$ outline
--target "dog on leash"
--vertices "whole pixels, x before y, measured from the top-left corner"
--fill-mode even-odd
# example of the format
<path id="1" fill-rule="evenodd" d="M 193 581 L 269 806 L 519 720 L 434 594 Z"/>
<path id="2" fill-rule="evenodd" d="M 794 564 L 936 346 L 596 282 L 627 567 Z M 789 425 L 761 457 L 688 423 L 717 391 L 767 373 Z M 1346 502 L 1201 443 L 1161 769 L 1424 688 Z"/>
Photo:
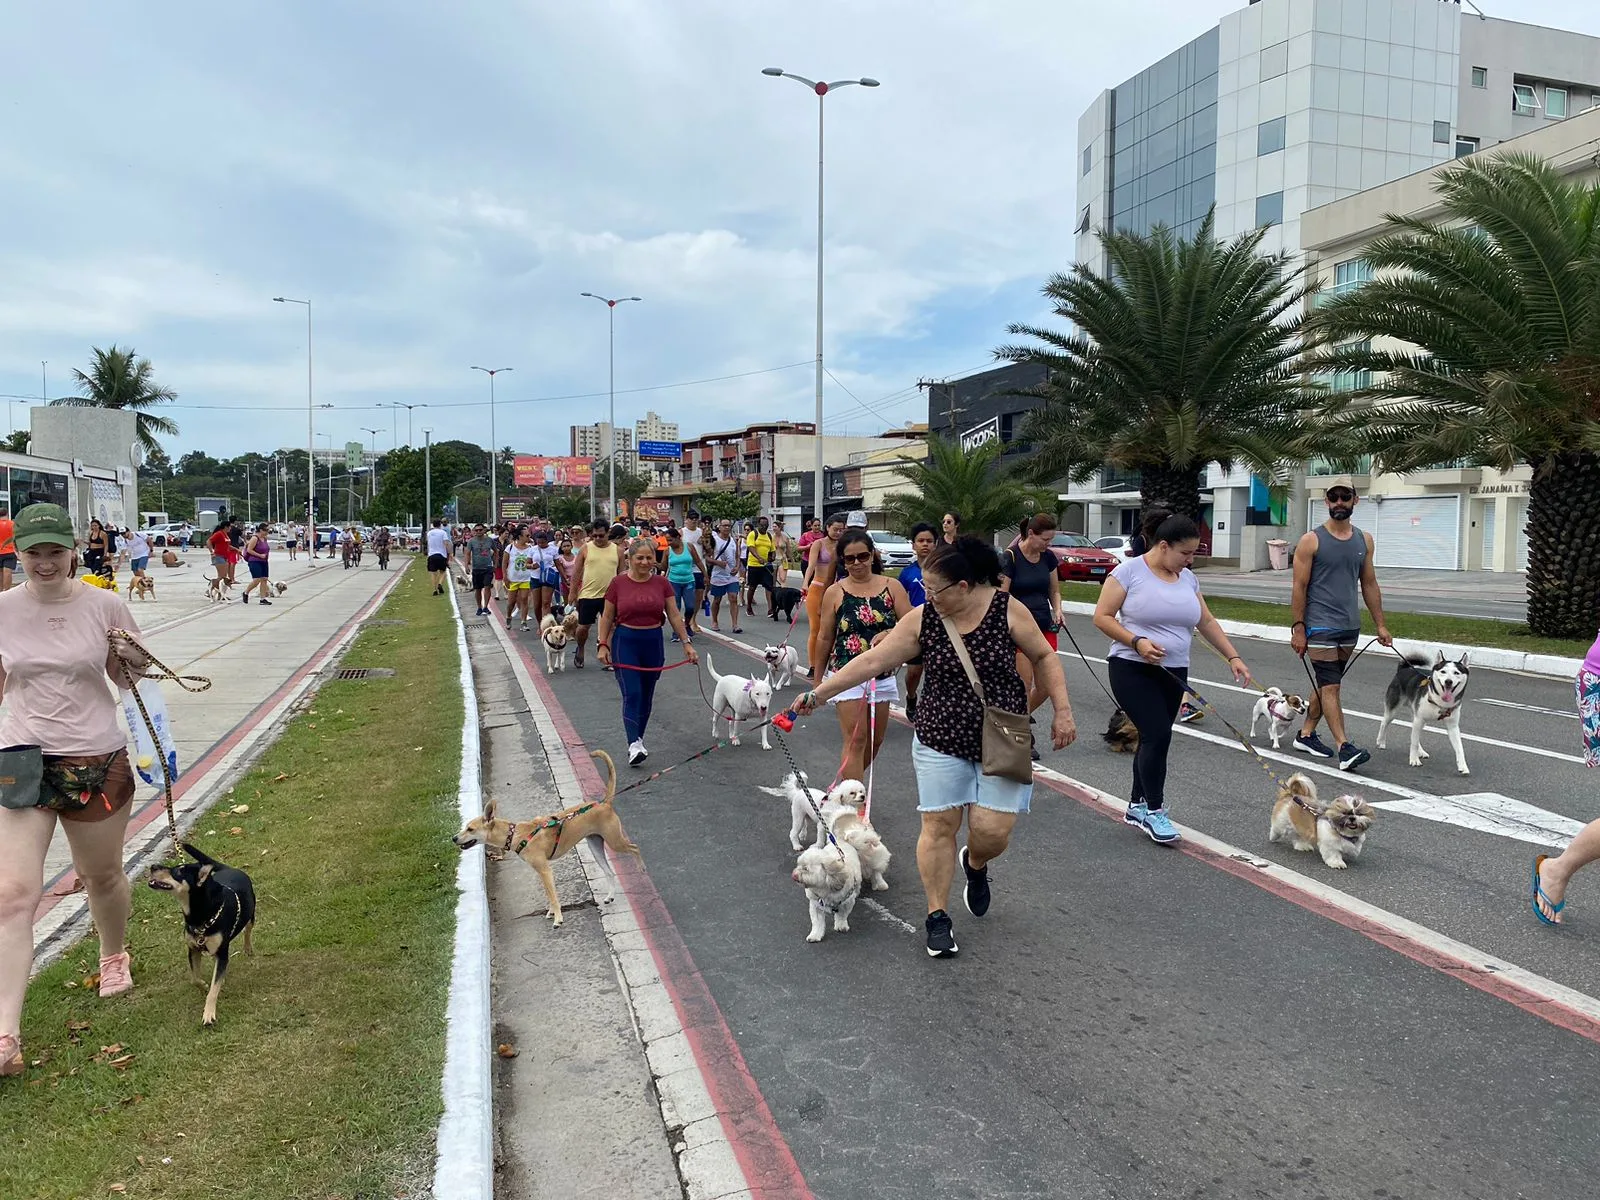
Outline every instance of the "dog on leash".
<path id="1" fill-rule="evenodd" d="M 1297 695 L 1285 695 L 1281 689 L 1272 686 L 1257 700 L 1253 709 L 1249 735 L 1253 740 L 1259 722 L 1264 718 L 1268 721 L 1268 731 L 1273 749 L 1280 749 L 1281 738 L 1297 723 L 1303 721 L 1308 706 L 1304 698 Z"/>
<path id="2" fill-rule="evenodd" d="M 152 579 L 136 576 L 130 583 L 130 599 L 149 600 L 155 600 L 155 586 Z"/>
<path id="3" fill-rule="evenodd" d="M 1410 658 L 1400 663 L 1386 690 L 1384 709 L 1375 743 L 1378 748 L 1385 748 L 1387 726 L 1402 712 L 1409 712 L 1411 719 L 1409 765 L 1416 767 L 1429 756 L 1420 744 L 1424 727 L 1430 721 L 1442 723 L 1455 755 L 1457 773 L 1464 776 L 1470 773 L 1465 759 L 1460 729 L 1460 717 L 1469 681 L 1468 655 L 1464 651 L 1458 659 L 1446 659 L 1441 650 L 1430 665 L 1424 657 Z"/>
<path id="4" fill-rule="evenodd" d="M 209 602 L 215 603 L 227 600 L 232 584 L 222 576 L 214 577 L 203 575 L 206 585 L 206 597 Z"/>
<path id="5" fill-rule="evenodd" d="M 857 850 L 846 841 L 825 839 L 801 852 L 790 877 L 805 888 L 811 925 L 806 941 L 816 943 L 823 939 L 830 912 L 834 932 L 848 932 L 849 916 L 860 894 L 862 881 L 861 863 Z"/>
<path id="6" fill-rule="evenodd" d="M 1139 745 L 1139 734 L 1137 728 L 1123 710 L 1118 707 L 1111 715 L 1107 729 L 1103 735 L 1103 739 L 1112 750 L 1118 753 L 1135 753 Z"/>
<path id="7" fill-rule="evenodd" d="M 576 612 L 572 611 L 559 619 L 554 612 L 548 613 L 542 618 L 540 625 L 541 640 L 545 650 L 547 674 L 565 670 L 567 663 L 567 647 L 576 628 L 577 622 Z"/>
<path id="8" fill-rule="evenodd" d="M 873 891 L 883 891 L 888 889 L 886 873 L 892 857 L 880 834 L 861 814 L 855 804 L 849 802 L 839 803 L 830 801 L 822 807 L 822 818 L 834 840 L 851 846 L 857 851 L 863 881 L 870 881 Z M 827 841 L 819 830 L 819 843 Z M 858 781 L 845 781 L 858 787 L 862 787 Z"/>
<path id="9" fill-rule="evenodd" d="M 780 646 L 769 645 L 764 648 L 763 657 L 767 667 L 769 680 L 775 689 L 789 685 L 798 667 L 799 654 L 796 648 L 785 644 Z"/>
<path id="10" fill-rule="evenodd" d="M 789 801 L 791 810 L 790 838 L 792 850 L 801 851 L 810 835 L 810 828 L 826 804 L 846 805 L 858 811 L 865 804 L 866 788 L 859 780 L 844 780 L 828 793 L 807 786 L 799 776 L 792 772 L 786 775 L 778 787 L 760 787 L 761 792 Z M 817 836 L 821 836 L 823 830 L 817 829 Z"/>
<path id="11" fill-rule="evenodd" d="M 538 873 L 545 887 L 553 929 L 563 925 L 561 907 L 551 864 L 574 848 L 580 842 L 588 838 L 595 859 L 606 881 L 608 891 L 599 901 L 605 905 L 615 899 L 616 879 L 602 847 L 642 858 L 638 847 L 626 836 L 613 803 L 618 778 L 613 761 L 604 751 L 594 751 L 592 756 L 604 762 L 609 776 L 604 797 L 529 821 L 511 822 L 497 817 L 495 803 L 491 797 L 482 816 L 473 818 L 451 841 L 463 852 L 478 844 L 518 855 Z"/>
<path id="12" fill-rule="evenodd" d="M 774 694 L 773 685 L 766 680 L 716 673 L 708 651 L 704 658 L 708 673 L 715 682 L 712 704 L 713 713 L 712 736 L 718 736 L 718 722 L 725 719 L 730 743 L 734 746 L 739 746 L 738 723 L 741 719 L 758 719 L 762 721 L 761 730 L 762 749 L 771 750 L 765 719 Z"/>
<path id="13" fill-rule="evenodd" d="M 217 861 L 185 842 L 182 848 L 194 861 L 173 867 L 153 866 L 147 883 L 151 889 L 176 894 L 182 907 L 191 976 L 205 986 L 199 968 L 202 956 L 211 956 L 214 965 L 202 1017 L 203 1026 L 215 1025 L 217 1001 L 228 969 L 231 942 L 239 938 L 246 954 L 253 954 L 251 935 L 257 909 L 251 880 L 245 872 Z"/>
<path id="14" fill-rule="evenodd" d="M 280 596 L 284 594 L 288 589 L 288 584 L 284 582 L 279 581 L 270 584 L 276 594 Z"/>
<path id="15" fill-rule="evenodd" d="M 1286 842 L 1296 851 L 1318 852 L 1326 865 L 1333 869 L 1344 869 L 1361 855 L 1367 833 L 1375 819 L 1376 811 L 1370 803 L 1356 795 L 1340 795 L 1327 805 L 1321 804 L 1314 784 L 1305 774 L 1295 773 L 1281 787 L 1271 815 L 1269 841 Z"/>
<path id="16" fill-rule="evenodd" d="M 782 613 L 782 618 L 792 624 L 794 620 L 794 609 L 803 605 L 803 596 L 799 588 L 781 586 L 773 589 L 774 602 L 774 620 L 777 613 Z"/>

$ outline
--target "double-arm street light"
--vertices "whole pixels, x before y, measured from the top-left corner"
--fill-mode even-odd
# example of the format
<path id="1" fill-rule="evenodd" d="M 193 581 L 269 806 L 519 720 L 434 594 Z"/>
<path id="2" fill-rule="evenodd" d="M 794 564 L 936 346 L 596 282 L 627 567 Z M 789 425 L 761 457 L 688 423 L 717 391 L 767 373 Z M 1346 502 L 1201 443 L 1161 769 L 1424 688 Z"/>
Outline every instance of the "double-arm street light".
<path id="1" fill-rule="evenodd" d="M 856 85 L 872 88 L 880 86 L 879 81 L 868 77 L 830 82 L 815 81 L 786 71 L 778 67 L 767 67 L 761 73 L 767 76 L 791 79 L 813 91 L 818 97 L 818 160 L 815 390 L 815 517 L 820 519 L 823 513 L 824 490 L 823 409 L 824 346 L 823 342 L 824 282 L 823 260 L 824 232 L 824 101 L 829 92 L 842 87 Z"/>
<path id="2" fill-rule="evenodd" d="M 404 406 L 408 411 L 408 449 L 413 443 L 413 413 L 415 408 L 429 406 L 425 403 L 413 404 L 406 404 L 402 402 L 391 402 L 391 409 L 397 409 Z M 392 437 L 394 436 L 393 423 L 392 425 Z"/>
<path id="3" fill-rule="evenodd" d="M 499 373 L 510 372 L 515 368 L 507 367 L 492 369 L 474 365 L 471 369 L 485 373 L 489 376 L 491 399 L 491 435 L 489 481 L 489 505 L 490 513 L 489 524 L 493 525 L 497 518 L 497 497 L 498 451 L 495 427 L 495 376 Z"/>
<path id="4" fill-rule="evenodd" d="M 642 300 L 637 296 L 610 298 L 583 291 L 582 296 L 604 302 L 608 307 L 609 329 L 608 356 L 608 434 L 604 457 L 609 460 L 608 473 L 609 508 L 608 517 L 614 522 L 617 518 L 615 484 L 615 474 L 616 432 L 614 402 L 614 316 L 616 307 L 619 303 Z"/>
<path id="5" fill-rule="evenodd" d="M 376 452 L 376 438 L 382 430 L 371 427 L 360 427 L 363 432 L 369 433 L 372 437 L 372 451 L 374 455 L 374 463 L 370 465 L 369 482 L 369 501 L 375 498 Z"/>
<path id="6" fill-rule="evenodd" d="M 306 311 L 307 327 L 307 375 L 308 397 L 308 498 L 307 521 L 311 528 L 315 530 L 314 433 L 313 372 L 312 337 L 312 309 L 310 301 L 279 296 L 273 298 L 274 302 L 303 305 Z"/>

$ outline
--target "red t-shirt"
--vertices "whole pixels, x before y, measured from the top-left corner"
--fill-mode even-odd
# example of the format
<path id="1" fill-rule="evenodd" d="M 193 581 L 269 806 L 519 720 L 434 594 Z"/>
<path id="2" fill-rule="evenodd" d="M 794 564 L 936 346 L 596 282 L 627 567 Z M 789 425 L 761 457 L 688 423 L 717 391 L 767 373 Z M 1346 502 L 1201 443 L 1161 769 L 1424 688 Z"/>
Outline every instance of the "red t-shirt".
<path id="1" fill-rule="evenodd" d="M 212 555 L 221 557 L 230 563 L 236 561 L 236 553 L 234 549 L 227 529 L 218 529 L 207 539 Z"/>
<path id="2" fill-rule="evenodd" d="M 614 577 L 606 589 L 604 599 L 615 606 L 617 620 L 620 624 L 635 627 L 659 627 L 663 625 L 667 608 L 673 601 L 672 587 L 663 575 L 653 575 L 644 583 L 636 582 L 625 572 Z"/>

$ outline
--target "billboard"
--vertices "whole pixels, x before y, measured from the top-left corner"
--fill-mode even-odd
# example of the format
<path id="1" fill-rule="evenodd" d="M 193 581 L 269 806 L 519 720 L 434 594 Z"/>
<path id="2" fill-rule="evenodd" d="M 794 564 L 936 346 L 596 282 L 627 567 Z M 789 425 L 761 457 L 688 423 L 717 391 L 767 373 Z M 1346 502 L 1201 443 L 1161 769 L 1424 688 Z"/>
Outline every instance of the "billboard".
<path id="1" fill-rule="evenodd" d="M 680 461 L 682 454 L 682 442 L 642 440 L 637 445 L 637 457 L 641 459 Z"/>
<path id="2" fill-rule="evenodd" d="M 534 502 L 530 499 L 519 497 L 498 497 L 499 519 L 503 522 L 523 521 L 534 515 Z"/>
<path id="3" fill-rule="evenodd" d="M 960 446 L 963 453 L 971 453 L 989 442 L 999 440 L 999 418 L 995 417 L 963 432 L 960 436 Z"/>
<path id="4" fill-rule="evenodd" d="M 633 504 L 633 519 L 642 524 L 666 524 L 671 518 L 670 502 L 664 500 L 640 499 Z"/>
<path id="5" fill-rule="evenodd" d="M 513 462 L 513 484 L 518 487 L 551 485 L 589 487 L 592 481 L 593 457 L 550 457 L 517 455 Z"/>

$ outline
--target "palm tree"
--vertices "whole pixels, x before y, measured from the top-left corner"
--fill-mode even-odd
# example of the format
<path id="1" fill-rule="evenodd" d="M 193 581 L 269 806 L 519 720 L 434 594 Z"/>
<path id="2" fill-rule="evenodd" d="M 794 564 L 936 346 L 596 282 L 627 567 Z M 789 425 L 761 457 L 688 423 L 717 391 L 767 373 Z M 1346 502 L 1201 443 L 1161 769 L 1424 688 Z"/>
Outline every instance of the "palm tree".
<path id="1" fill-rule="evenodd" d="M 1147 233 L 1099 231 L 1112 271 L 1103 276 L 1084 262 L 1051 277 L 1042 291 L 1068 328 L 1067 332 L 1014 323 L 1007 330 L 1040 343 L 1002 346 L 995 356 L 1015 362 L 1043 364 L 1048 382 L 1028 392 L 1045 401 L 1026 418 L 1021 435 L 1036 448 L 1028 469 L 1036 479 L 1085 482 L 1104 466 L 1140 472 L 1141 505 L 1199 517 L 1201 481 L 1208 464 L 1244 464 L 1265 477 L 1282 480 L 1286 464 L 1306 457 L 1311 432 L 1305 383 L 1301 374 L 1303 270 L 1288 270 L 1287 256 L 1258 253 L 1265 229 L 1253 230 L 1223 244 L 1215 238 L 1213 214 L 1207 214 L 1191 241 L 1158 224 Z"/>
<path id="2" fill-rule="evenodd" d="M 960 514 L 963 531 L 984 537 L 998 530 L 1014 529 L 1021 517 L 1035 511 L 1056 511 L 1057 501 L 1054 492 L 1029 486 L 1015 473 L 994 469 L 1003 449 L 1001 442 L 991 441 L 971 452 L 963 452 L 957 441 L 929 438 L 927 459 L 896 466 L 893 471 L 916 490 L 887 494 L 884 503 L 892 528 L 905 532 L 918 522 L 928 522 L 938 528 L 944 512 Z"/>
<path id="3" fill-rule="evenodd" d="M 1569 183 L 1550 165 L 1529 155 L 1471 157 L 1439 177 L 1438 190 L 1444 209 L 1437 223 L 1391 215 L 1387 232 L 1362 251 L 1376 278 L 1322 306 L 1315 318 L 1334 347 L 1319 358 L 1325 368 L 1375 372 L 1370 386 L 1329 397 L 1330 430 L 1356 449 L 1371 452 L 1380 470 L 1408 471 L 1451 460 L 1506 470 L 1525 464 L 1533 467 L 1528 514 L 1528 625 L 1536 635 L 1588 639 L 1600 624 L 1600 184 Z"/>
<path id="4" fill-rule="evenodd" d="M 113 344 L 108 350 L 93 348 L 89 371 L 73 370 L 80 394 L 49 401 L 53 404 L 92 407 L 133 411 L 136 415 L 137 435 L 148 455 L 160 448 L 156 436 L 177 436 L 179 426 L 169 418 L 145 411 L 153 406 L 174 401 L 178 393 L 155 383 L 151 361 L 137 357 L 132 348 L 124 350 Z"/>

